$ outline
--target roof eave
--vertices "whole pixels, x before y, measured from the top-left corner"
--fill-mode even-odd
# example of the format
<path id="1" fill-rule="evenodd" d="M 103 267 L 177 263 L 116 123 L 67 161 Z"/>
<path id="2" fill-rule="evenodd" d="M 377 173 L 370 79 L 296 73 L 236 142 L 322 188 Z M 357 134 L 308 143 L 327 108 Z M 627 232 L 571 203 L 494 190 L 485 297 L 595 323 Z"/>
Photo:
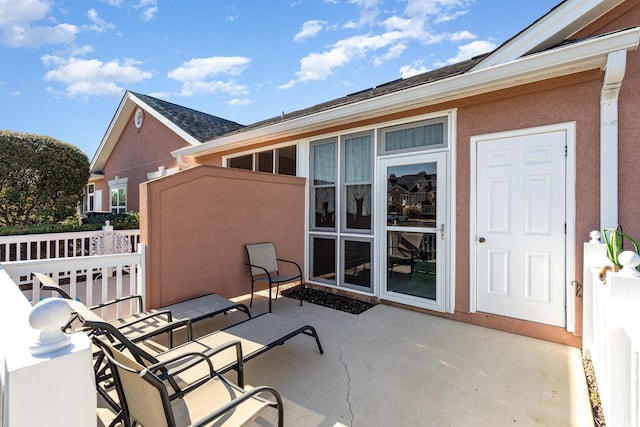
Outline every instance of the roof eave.
<path id="1" fill-rule="evenodd" d="M 106 163 L 117 142 L 126 126 L 127 120 L 136 108 L 140 107 L 148 114 L 154 117 L 164 125 L 175 133 L 187 143 L 193 146 L 200 145 L 199 141 L 172 122 L 146 103 L 129 91 L 127 91 L 123 97 L 101 142 L 90 164 L 90 171 L 99 171 L 103 170 Z"/>
<path id="2" fill-rule="evenodd" d="M 529 53 L 546 49 L 559 44 L 596 19 L 625 1 L 623 0 L 567 0 L 555 7 L 545 15 L 501 46 L 473 67 L 475 71 L 513 60 Z"/>
<path id="3" fill-rule="evenodd" d="M 253 143 L 284 136 L 298 134 L 302 128 L 306 131 L 325 127 L 329 124 L 335 124 L 375 116 L 381 111 L 390 112 L 431 105 L 534 82 L 603 67 L 608 53 L 620 50 L 636 49 L 640 41 L 640 28 L 633 28 L 531 55 L 502 64 L 437 81 L 420 86 L 391 93 L 374 98 L 312 114 L 206 142 L 197 146 L 184 148 L 172 152 L 173 157 L 192 156 L 197 157 L 243 146 L 248 142 Z"/>

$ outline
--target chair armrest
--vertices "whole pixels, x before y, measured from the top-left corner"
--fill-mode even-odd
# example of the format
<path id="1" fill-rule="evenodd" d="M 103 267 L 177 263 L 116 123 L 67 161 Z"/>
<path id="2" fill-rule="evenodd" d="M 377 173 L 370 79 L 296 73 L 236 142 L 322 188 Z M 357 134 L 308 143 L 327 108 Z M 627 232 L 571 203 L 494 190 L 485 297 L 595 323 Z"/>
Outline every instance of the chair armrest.
<path id="1" fill-rule="evenodd" d="M 171 315 L 165 324 L 161 326 L 155 327 L 147 333 L 142 334 L 131 341 L 137 342 L 165 333 L 172 332 L 177 329 L 184 327 L 187 329 L 187 341 L 192 341 L 192 325 L 190 319 L 171 319 Z M 134 326 L 138 323 L 143 322 L 151 318 L 166 315 L 166 312 L 162 312 L 158 313 L 151 313 L 133 321 L 127 322 L 116 326 L 117 329 L 121 331 L 129 327 Z"/>
<path id="2" fill-rule="evenodd" d="M 243 394 L 224 405 L 218 408 L 202 418 L 191 424 L 191 427 L 199 427 L 208 425 L 213 420 L 219 417 L 231 409 L 239 405 L 245 401 L 252 398 L 257 398 L 268 403 L 271 406 L 277 407 L 278 411 L 278 426 L 283 427 L 283 404 L 281 396 L 274 388 L 266 386 L 260 386 L 248 390 L 240 389 L 237 387 L 233 387 L 243 392 Z M 266 392 L 272 394 L 276 401 L 275 404 L 258 396 L 258 394 Z M 230 383 L 222 378 L 225 383 L 232 386 Z"/>
<path id="3" fill-rule="evenodd" d="M 270 281 L 270 272 L 265 268 L 261 266 L 248 263 L 246 263 L 247 266 L 252 267 L 258 268 L 264 271 L 264 272 L 269 278 Z"/>
<path id="4" fill-rule="evenodd" d="M 298 271 L 300 276 L 302 277 L 302 272 L 300 267 L 299 264 L 294 261 L 290 260 L 280 259 L 281 258 L 276 258 L 277 261 L 283 262 L 295 265 Z"/>
<path id="5" fill-rule="evenodd" d="M 151 373 L 152 371 L 161 378 L 172 377 L 190 369 L 198 365 L 203 360 L 194 360 L 194 354 L 198 358 L 205 358 L 210 368 L 210 376 L 201 378 L 193 383 L 180 388 L 177 392 L 183 394 L 192 389 L 197 387 L 209 378 L 216 376 L 223 378 L 217 371 L 213 365 L 211 358 L 217 354 L 230 348 L 235 347 L 238 378 L 238 383 L 244 385 L 244 372 L 241 342 L 238 340 L 232 340 L 214 348 L 203 352 L 191 352 L 180 354 L 149 366 L 147 367 Z M 183 359 L 188 359 L 183 362 L 179 363 Z"/>
<path id="6" fill-rule="evenodd" d="M 138 311 L 141 312 L 143 311 L 143 304 L 141 295 L 130 295 L 128 296 L 124 296 L 89 307 L 89 309 L 94 310 L 107 307 L 116 304 L 128 301 L 134 299 L 138 300 Z"/>

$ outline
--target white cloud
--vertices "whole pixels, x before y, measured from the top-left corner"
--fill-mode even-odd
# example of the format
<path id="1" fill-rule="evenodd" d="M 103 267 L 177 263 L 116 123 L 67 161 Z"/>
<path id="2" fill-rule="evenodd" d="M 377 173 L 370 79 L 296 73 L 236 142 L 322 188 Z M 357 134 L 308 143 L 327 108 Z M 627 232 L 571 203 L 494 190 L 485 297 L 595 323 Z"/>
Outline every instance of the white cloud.
<path id="1" fill-rule="evenodd" d="M 37 47 L 45 45 L 52 45 L 69 44 L 73 43 L 78 32 L 78 28 L 71 24 L 64 23 L 54 26 L 42 26 L 14 25 L 4 28 L 0 37 L 2 43 L 12 47 Z"/>
<path id="2" fill-rule="evenodd" d="M 152 20 L 159 11 L 157 4 L 157 0 L 140 0 L 134 7 L 137 9 L 141 10 L 140 16 L 144 21 L 148 21 Z"/>
<path id="3" fill-rule="evenodd" d="M 115 24 L 106 21 L 102 19 L 98 16 L 98 12 L 92 8 L 87 13 L 88 17 L 94 24 L 89 27 L 92 31 L 101 33 L 107 30 L 116 28 Z"/>
<path id="4" fill-rule="evenodd" d="M 229 105 L 238 106 L 242 106 L 251 104 L 253 102 L 249 99 L 245 98 L 234 98 L 229 101 Z"/>
<path id="5" fill-rule="evenodd" d="M 249 58 L 236 56 L 237 57 L 220 57 L 194 58 L 184 63 L 179 67 L 169 72 L 168 77 L 180 81 L 183 85 L 181 95 L 186 96 L 191 96 L 197 93 L 225 93 L 235 95 L 239 95 L 248 93 L 247 87 L 243 85 L 235 83 L 233 79 L 225 80 L 221 79 L 220 76 L 238 76 L 243 72 L 251 61 Z"/>
<path id="6" fill-rule="evenodd" d="M 323 80 L 333 75 L 339 67 L 344 67 L 353 61 L 372 56 L 371 62 L 376 66 L 401 57 L 404 51 L 409 48 L 409 43 L 416 42 L 427 45 L 448 41 L 459 42 L 476 39 L 474 35 L 468 31 L 463 30 L 455 32 L 436 31 L 434 24 L 451 20 L 466 13 L 475 0 L 406 0 L 406 6 L 402 12 L 398 13 L 391 10 L 385 10 L 386 17 L 379 19 L 381 0 L 352 0 L 348 1 L 359 8 L 359 20 L 349 20 L 342 28 L 352 31 L 362 28 L 365 24 L 369 25 L 366 34 L 355 35 L 338 41 L 324 51 L 309 53 L 300 60 L 300 69 L 290 81 L 280 86 L 281 89 L 287 89 L 299 83 Z M 403 67 L 400 72 L 408 74 L 423 68 Z M 471 44 L 460 52 L 464 55 L 479 45 Z M 302 38 L 302 30 L 296 37 Z"/>
<path id="7" fill-rule="evenodd" d="M 314 37 L 323 29 L 324 21 L 316 20 L 311 20 L 303 23 L 301 30 L 294 36 L 294 41 L 298 42 L 310 38 Z"/>
<path id="8" fill-rule="evenodd" d="M 152 73 L 142 70 L 139 66 L 141 62 L 129 59 L 123 61 L 113 60 L 105 63 L 96 59 L 81 59 L 73 57 L 65 57 L 46 55 L 41 58 L 45 66 L 50 69 L 45 75 L 45 80 L 60 83 L 65 86 L 64 92 L 68 97 L 82 96 L 86 97 L 98 95 L 117 96 L 121 95 L 124 89 L 118 86 L 118 83 L 131 83 L 141 81 L 152 77 Z"/>
<path id="9" fill-rule="evenodd" d="M 374 65 L 379 66 L 389 61 L 400 57 L 402 53 L 406 50 L 407 46 L 405 44 L 399 43 L 389 48 L 385 55 L 374 58 Z"/>
<path id="10" fill-rule="evenodd" d="M 51 1 L 41 0 L 22 0 L 18 1 L 14 0 L 0 0 L 0 28 L 1 28 L 14 24 L 26 24 L 43 19 L 47 14 L 51 5 Z"/>
<path id="11" fill-rule="evenodd" d="M 451 41 L 455 42 L 467 40 L 475 40 L 477 37 L 473 34 L 468 31 L 464 30 L 463 31 L 457 32 L 450 35 L 449 38 Z"/>
<path id="12" fill-rule="evenodd" d="M 408 78 L 413 76 L 419 74 L 429 71 L 427 67 L 422 64 L 422 61 L 417 61 L 411 65 L 406 65 L 400 68 L 400 74 L 402 78 Z"/>
<path id="13" fill-rule="evenodd" d="M 470 43 L 458 47 L 458 54 L 454 57 L 449 59 L 444 62 L 438 62 L 436 65 L 440 66 L 450 64 L 454 64 L 471 58 L 481 54 L 487 53 L 495 49 L 497 46 L 495 43 L 487 41 L 474 41 Z"/>

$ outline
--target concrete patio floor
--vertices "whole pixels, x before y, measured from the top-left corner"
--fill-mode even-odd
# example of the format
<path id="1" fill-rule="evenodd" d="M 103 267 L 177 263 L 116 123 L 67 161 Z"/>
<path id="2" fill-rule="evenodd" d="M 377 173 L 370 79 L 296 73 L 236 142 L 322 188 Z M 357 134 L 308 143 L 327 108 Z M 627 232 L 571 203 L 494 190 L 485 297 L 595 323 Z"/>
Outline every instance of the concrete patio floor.
<path id="1" fill-rule="evenodd" d="M 396 307 L 380 304 L 359 315 L 353 315 L 308 303 L 300 307 L 298 301 L 280 296 L 272 305 L 275 314 L 310 324 L 317 329 L 324 351 L 323 355 L 319 354 L 313 338 L 301 334 L 245 364 L 245 382 L 253 386 L 270 385 L 280 392 L 284 399 L 285 426 L 362 427 L 391 426 L 594 426 L 579 349 L 457 322 Z M 245 319 L 239 312 L 195 323 L 193 332 L 197 336 Z M 251 425 L 260 426 L 276 425 L 276 410 L 268 409 Z M 266 294 L 256 294 L 251 312 L 255 315 L 267 311 Z M 228 378 L 235 380 L 233 371 Z"/>

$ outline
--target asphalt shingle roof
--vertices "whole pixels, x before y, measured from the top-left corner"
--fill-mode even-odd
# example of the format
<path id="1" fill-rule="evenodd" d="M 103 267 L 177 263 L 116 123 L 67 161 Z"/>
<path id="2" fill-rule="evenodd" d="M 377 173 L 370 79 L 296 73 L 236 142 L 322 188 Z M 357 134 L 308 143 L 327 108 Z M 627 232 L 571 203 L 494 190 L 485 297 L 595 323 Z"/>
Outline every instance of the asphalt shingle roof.
<path id="1" fill-rule="evenodd" d="M 465 61 L 444 67 L 404 79 L 399 79 L 357 92 L 303 109 L 295 111 L 254 123 L 231 132 L 234 134 L 268 126 L 280 122 L 301 117 L 370 99 L 395 92 L 441 80 L 465 73 L 483 59 L 488 54 L 484 54 Z"/>
<path id="2" fill-rule="evenodd" d="M 201 142 L 213 139 L 227 133 L 235 131 L 245 126 L 235 122 L 205 113 L 139 93 L 131 92 L 131 93 L 196 139 Z"/>

